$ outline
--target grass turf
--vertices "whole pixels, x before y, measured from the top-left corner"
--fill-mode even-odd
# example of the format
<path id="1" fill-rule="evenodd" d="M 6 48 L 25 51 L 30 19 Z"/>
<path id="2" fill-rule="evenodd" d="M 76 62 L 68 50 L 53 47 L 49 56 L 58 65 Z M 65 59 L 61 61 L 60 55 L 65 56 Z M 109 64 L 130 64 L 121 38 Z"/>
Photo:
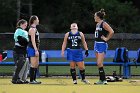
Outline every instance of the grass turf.
<path id="1" fill-rule="evenodd" d="M 72 79 L 66 78 L 48 78 L 42 78 L 37 80 L 42 81 L 42 84 L 38 85 L 24 84 L 13 84 L 9 81 L 12 79 L 8 78 L 0 78 L 0 93 L 139 93 L 140 89 L 140 83 L 129 83 L 130 79 L 129 80 L 125 80 L 122 82 L 109 82 L 109 84 L 107 85 L 93 85 L 93 82 L 97 81 L 97 79 L 87 79 L 92 83 L 89 85 L 83 84 L 79 79 L 77 85 L 75 85 L 72 83 Z"/>
<path id="2" fill-rule="evenodd" d="M 53 75 L 70 75 L 69 68 L 71 67 L 67 66 L 48 66 L 48 73 L 50 76 Z M 14 70 L 14 66 L 0 66 L 0 75 L 5 75 L 3 76 L 8 75 L 12 75 Z M 86 66 L 86 75 L 98 75 L 98 70 L 97 66 Z M 113 71 L 116 71 L 119 76 L 119 66 L 104 66 L 106 74 L 108 75 L 112 75 Z M 134 66 L 132 66 L 131 69 L 131 74 L 134 75 L 140 75 L 140 66 L 137 67 L 137 68 Z M 50 57 L 49 62 L 53 61 L 57 62 L 55 61 L 59 62 L 62 61 L 66 61 L 66 59 L 60 58 L 51 58 Z M 45 66 L 40 66 L 39 69 L 41 75 L 45 75 L 46 71 Z M 94 58 L 85 58 L 85 61 L 96 61 L 96 59 Z M 107 58 L 104 60 L 109 62 L 113 60 L 112 58 L 108 58 L 107 60 Z M 8 59 L 5 61 L 13 61 L 13 59 Z"/>

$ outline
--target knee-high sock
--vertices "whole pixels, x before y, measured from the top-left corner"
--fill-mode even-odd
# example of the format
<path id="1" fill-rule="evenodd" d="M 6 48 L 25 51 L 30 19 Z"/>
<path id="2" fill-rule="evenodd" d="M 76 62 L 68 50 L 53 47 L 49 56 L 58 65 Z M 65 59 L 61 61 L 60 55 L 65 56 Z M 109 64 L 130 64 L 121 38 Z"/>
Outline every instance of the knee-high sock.
<path id="1" fill-rule="evenodd" d="M 71 75 L 73 80 L 76 80 L 76 70 L 74 69 L 70 69 Z"/>
<path id="2" fill-rule="evenodd" d="M 37 80 L 36 79 L 37 68 L 34 68 L 34 76 L 33 80 Z"/>
<path id="3" fill-rule="evenodd" d="M 85 68 L 84 70 L 80 70 L 80 73 L 83 81 L 85 78 Z"/>
<path id="4" fill-rule="evenodd" d="M 30 67 L 30 81 L 31 83 L 34 79 L 34 68 L 32 67 Z"/>
<path id="5" fill-rule="evenodd" d="M 102 81 L 106 80 L 105 75 L 105 73 L 103 67 L 100 67 L 99 70 L 100 80 Z"/>

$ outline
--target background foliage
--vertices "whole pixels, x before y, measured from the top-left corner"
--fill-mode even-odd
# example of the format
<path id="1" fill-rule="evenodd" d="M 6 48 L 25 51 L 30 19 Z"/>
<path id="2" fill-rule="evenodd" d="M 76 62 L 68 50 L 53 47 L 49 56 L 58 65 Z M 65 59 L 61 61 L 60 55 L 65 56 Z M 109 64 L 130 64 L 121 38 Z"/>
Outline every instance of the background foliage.
<path id="1" fill-rule="evenodd" d="M 140 28 L 139 23 L 140 25 L 140 11 L 138 6 L 137 8 L 135 3 L 140 4 L 138 1 L 137 2 L 133 2 L 137 0 L 32 0 L 32 5 L 33 13 L 33 14 L 38 16 L 42 25 L 40 27 L 41 32 L 47 32 L 64 33 L 68 31 L 69 31 L 69 27 L 72 22 L 77 22 L 79 26 L 79 30 L 85 33 L 94 33 L 95 25 L 96 24 L 94 21 L 93 14 L 97 11 L 98 11 L 102 8 L 104 8 L 106 12 L 106 20 L 112 27 L 115 31 L 117 33 L 139 33 Z M 0 32 L 14 32 L 17 16 L 17 9 L 16 4 L 17 0 L 0 0 L 0 20 L 1 18 L 0 27 L 1 31 Z M 29 14 L 29 1 L 31 1 L 31 0 L 21 0 L 21 7 L 20 18 L 25 18 L 23 19 L 29 20 L 30 15 Z"/>

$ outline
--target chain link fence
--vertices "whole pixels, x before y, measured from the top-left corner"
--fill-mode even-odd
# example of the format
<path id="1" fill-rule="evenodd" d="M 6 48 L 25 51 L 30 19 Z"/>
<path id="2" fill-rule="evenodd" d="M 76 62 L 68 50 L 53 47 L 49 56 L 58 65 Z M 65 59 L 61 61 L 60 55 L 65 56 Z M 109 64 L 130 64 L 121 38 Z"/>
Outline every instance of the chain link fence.
<path id="1" fill-rule="evenodd" d="M 138 50 L 136 49 L 140 48 L 140 34 L 127 34 L 122 33 L 118 34 L 115 34 L 111 40 L 109 41 L 108 42 L 109 46 L 109 50 L 113 50 L 117 48 L 118 47 L 125 47 L 129 49 L 130 50 Z M 40 41 L 41 41 L 40 45 L 40 49 L 43 50 L 61 50 L 61 47 L 63 42 L 64 34 L 47 33 L 46 33 L 40 33 Z M 9 50 L 13 49 L 14 44 L 13 33 L 9 33 L 5 34 L 6 33 L 1 33 L 0 36 L 0 49 L 3 50 L 3 49 L 5 50 Z M 94 34 L 85 34 L 86 41 L 89 48 L 89 50 L 92 50 L 93 49 L 94 41 Z"/>
<path id="2" fill-rule="evenodd" d="M 140 34 L 131 34 L 122 33 L 118 34 L 115 34 L 112 39 L 108 42 L 109 46 L 109 50 L 114 50 L 118 47 L 125 47 L 129 49 L 127 50 L 138 50 L 139 47 L 140 49 Z M 61 47 L 63 42 L 64 34 L 48 33 L 40 33 L 40 39 L 41 43 L 40 44 L 40 49 L 43 50 L 61 50 Z M 12 50 L 14 45 L 13 33 L 1 33 L 0 36 L 0 50 Z M 48 75 L 52 76 L 53 75 L 70 75 L 69 70 L 69 66 L 48 66 Z M 0 66 L 0 75 L 12 75 L 14 68 L 14 66 Z M 89 50 L 93 50 L 94 42 L 94 34 L 85 34 L 86 41 L 88 46 Z M 95 66 L 86 66 L 86 73 L 89 75 L 98 75 L 97 67 Z M 118 66 L 114 67 L 113 68 L 109 66 L 105 66 L 106 73 L 109 75 L 111 75 L 113 71 L 117 71 L 117 74 L 119 74 L 119 68 Z M 132 67 L 132 75 L 140 75 L 140 70 L 139 72 L 140 67 L 134 68 L 136 67 Z M 39 69 L 40 75 L 45 75 L 45 66 L 40 66 Z M 13 59 L 8 59 L 5 61 L 13 61 Z M 95 59 L 88 59 L 92 61 Z M 55 60 L 59 60 L 57 59 L 52 59 Z M 51 60 L 50 58 L 49 62 Z"/>

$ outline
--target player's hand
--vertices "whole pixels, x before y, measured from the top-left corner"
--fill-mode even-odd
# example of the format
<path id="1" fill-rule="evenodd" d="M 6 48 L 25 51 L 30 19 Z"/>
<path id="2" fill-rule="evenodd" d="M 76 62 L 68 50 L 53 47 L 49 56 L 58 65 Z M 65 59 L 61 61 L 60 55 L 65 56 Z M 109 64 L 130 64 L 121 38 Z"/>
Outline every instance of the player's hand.
<path id="1" fill-rule="evenodd" d="M 87 49 L 85 52 L 86 57 L 88 57 L 89 53 Z"/>
<path id="2" fill-rule="evenodd" d="M 39 51 L 37 49 L 35 52 L 35 56 L 39 56 Z"/>
<path id="3" fill-rule="evenodd" d="M 64 57 L 64 51 L 62 51 L 61 54 L 62 57 Z"/>
<path id="4" fill-rule="evenodd" d="M 107 41 L 109 40 L 103 35 L 101 37 L 102 40 Z"/>

